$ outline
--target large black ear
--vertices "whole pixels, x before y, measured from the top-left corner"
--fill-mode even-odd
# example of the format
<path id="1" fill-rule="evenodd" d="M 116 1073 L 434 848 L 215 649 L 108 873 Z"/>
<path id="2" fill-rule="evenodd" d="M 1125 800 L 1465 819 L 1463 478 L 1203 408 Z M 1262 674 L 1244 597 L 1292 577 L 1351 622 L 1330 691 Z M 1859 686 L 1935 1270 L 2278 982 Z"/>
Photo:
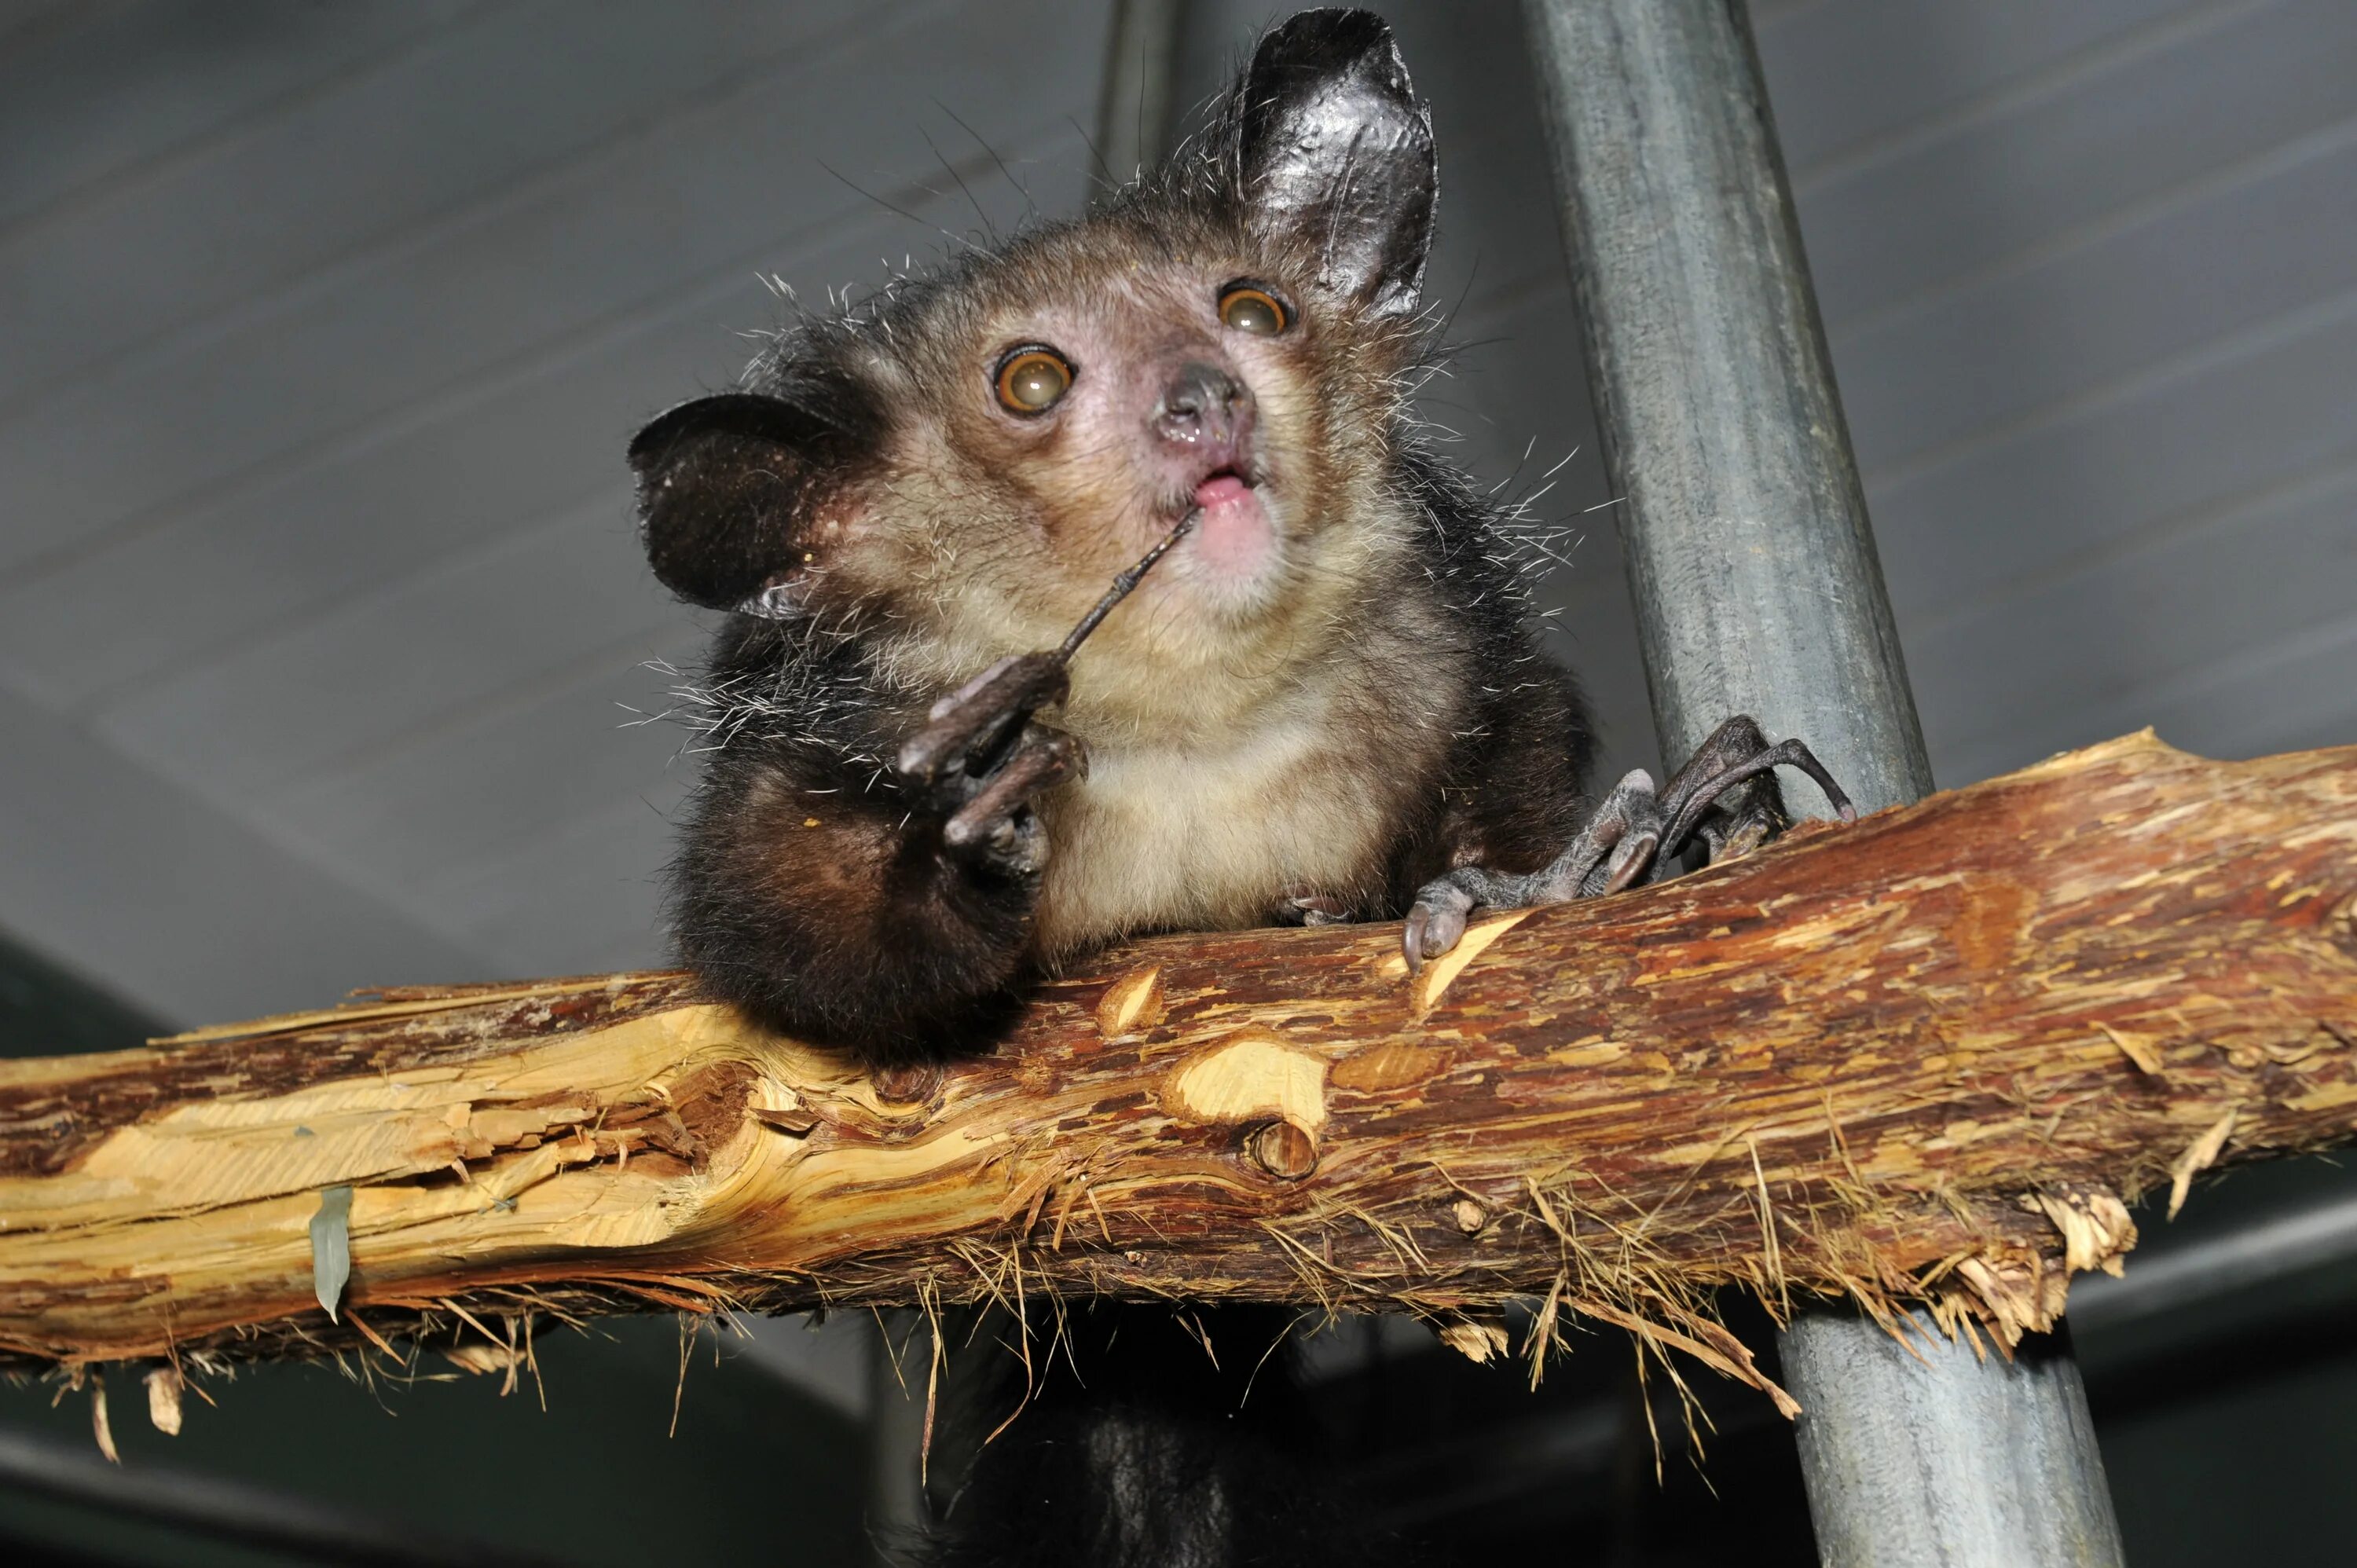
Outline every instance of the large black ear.
<path id="1" fill-rule="evenodd" d="M 1296 14 L 1263 37 L 1237 92 L 1237 151 L 1243 199 L 1265 231 L 1318 255 L 1321 284 L 1382 315 L 1414 312 L 1433 228 L 1438 178 L 1429 111 L 1415 96 L 1387 24 L 1367 11 L 1329 9 Z"/>
<path id="2" fill-rule="evenodd" d="M 789 586 L 818 553 L 811 529 L 821 505 L 838 493 L 861 459 L 856 441 L 843 424 L 781 398 L 730 392 L 698 399 L 668 410 L 643 427 L 629 446 L 629 459 L 638 478 L 638 508 L 650 564 L 660 581 L 686 600 L 715 609 L 754 608 L 769 590 Z"/>

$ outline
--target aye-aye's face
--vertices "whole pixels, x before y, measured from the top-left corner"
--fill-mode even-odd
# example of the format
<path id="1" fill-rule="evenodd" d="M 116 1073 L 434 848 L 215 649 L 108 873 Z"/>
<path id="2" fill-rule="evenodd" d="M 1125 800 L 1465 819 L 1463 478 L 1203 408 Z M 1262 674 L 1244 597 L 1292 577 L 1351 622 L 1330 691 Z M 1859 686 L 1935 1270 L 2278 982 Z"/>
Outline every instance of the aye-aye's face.
<path id="1" fill-rule="evenodd" d="M 744 390 L 681 404 L 642 428 L 630 449 L 651 564 L 662 582 L 695 604 L 783 618 L 866 607 L 951 661 L 1054 643 L 1125 567 L 1191 512 L 1197 521 L 1103 635 L 1152 656 L 1252 657 L 1291 625 L 1338 620 L 1372 575 L 1363 567 L 1404 526 L 1394 482 L 1402 384 L 1417 353 L 1416 304 L 1437 191 L 1430 124 L 1382 20 L 1363 12 L 1306 12 L 1269 31 L 1200 146 L 1082 221 L 1043 229 L 788 338 L 748 373 Z"/>
<path id="2" fill-rule="evenodd" d="M 1280 610 L 1299 575 L 1318 564 L 1320 533 L 1349 525 L 1356 501 L 1341 476 L 1380 461 L 1397 398 L 1397 363 L 1340 305 L 1289 276 L 1283 261 L 1232 245 L 1174 258 L 1169 246 L 1083 226 L 1024 254 L 942 319 L 921 326 L 927 350 L 898 369 L 909 386 L 893 457 L 868 504 L 926 515 L 927 527 L 887 529 L 924 545 L 945 577 L 997 576 L 996 597 L 1037 601 L 1042 616 L 1068 615 L 1191 512 L 1195 524 L 1148 580 L 1162 612 L 1239 624 Z"/>

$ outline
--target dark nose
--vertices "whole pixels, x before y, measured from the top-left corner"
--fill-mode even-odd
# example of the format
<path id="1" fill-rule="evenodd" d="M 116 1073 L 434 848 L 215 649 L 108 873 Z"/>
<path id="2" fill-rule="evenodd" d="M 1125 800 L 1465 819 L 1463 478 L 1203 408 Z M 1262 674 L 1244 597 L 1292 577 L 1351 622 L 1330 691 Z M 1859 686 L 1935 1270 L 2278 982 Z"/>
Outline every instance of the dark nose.
<path id="1" fill-rule="evenodd" d="M 1254 403 L 1250 390 L 1220 367 L 1201 362 L 1189 362 L 1178 371 L 1166 387 L 1152 414 L 1152 427 L 1162 439 L 1189 446 L 1238 447 L 1250 428 Z"/>

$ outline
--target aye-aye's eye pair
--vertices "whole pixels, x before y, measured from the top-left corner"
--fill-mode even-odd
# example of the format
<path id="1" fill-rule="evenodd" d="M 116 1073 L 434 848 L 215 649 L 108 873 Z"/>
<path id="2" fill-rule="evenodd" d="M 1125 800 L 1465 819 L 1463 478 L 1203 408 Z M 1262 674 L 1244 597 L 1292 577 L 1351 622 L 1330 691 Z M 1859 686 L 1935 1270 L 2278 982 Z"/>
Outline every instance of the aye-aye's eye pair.
<path id="1" fill-rule="evenodd" d="M 1057 350 L 1035 343 L 1012 350 L 1001 360 L 995 377 L 997 399 L 1007 412 L 1028 416 L 1044 413 L 1060 400 L 1075 380 L 1075 367 Z M 1280 336 L 1291 324 L 1290 311 L 1275 294 L 1255 285 L 1236 282 L 1222 291 L 1218 303 L 1222 323 L 1232 330 L 1265 337 Z"/>

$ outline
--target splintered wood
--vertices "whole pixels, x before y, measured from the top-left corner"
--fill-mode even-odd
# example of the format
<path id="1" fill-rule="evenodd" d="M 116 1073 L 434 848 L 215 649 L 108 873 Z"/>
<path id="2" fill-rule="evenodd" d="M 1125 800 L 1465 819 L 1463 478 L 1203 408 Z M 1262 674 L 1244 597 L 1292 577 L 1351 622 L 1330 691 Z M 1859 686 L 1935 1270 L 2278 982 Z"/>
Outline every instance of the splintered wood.
<path id="1" fill-rule="evenodd" d="M 1709 1311 L 1715 1286 L 1745 1286 L 1779 1312 L 1810 1293 L 1932 1306 L 2009 1343 L 2061 1313 L 2071 1271 L 2114 1267 L 2136 1240 L 2125 1203 L 2217 1164 L 2347 1140 L 2357 1120 L 2357 748 L 2214 765 L 2139 736 L 1627 895 L 1477 923 L 1457 953 L 1407 977 L 1394 926 L 1252 931 L 1146 940 L 1039 988 L 994 1054 L 870 1077 L 827 1050 L 758 1033 L 671 973 L 391 993 L 339 1009 L 209 1031 L 138 1051 L 0 1065 L 0 1347 L 19 1367 L 145 1358 L 172 1369 L 147 1385 L 159 1422 L 176 1416 L 181 1367 L 436 1334 L 511 1374 L 533 1316 L 653 1306 L 698 1311 L 1097 1293 L 1129 1298 L 1247 1297 L 1415 1311 L 1487 1355 L 1510 1297 L 1537 1297 L 1546 1331 L 1582 1314 L 1762 1381 Z M 339 1321 L 322 1310 L 311 1227 L 332 1189 L 350 1188 Z"/>

